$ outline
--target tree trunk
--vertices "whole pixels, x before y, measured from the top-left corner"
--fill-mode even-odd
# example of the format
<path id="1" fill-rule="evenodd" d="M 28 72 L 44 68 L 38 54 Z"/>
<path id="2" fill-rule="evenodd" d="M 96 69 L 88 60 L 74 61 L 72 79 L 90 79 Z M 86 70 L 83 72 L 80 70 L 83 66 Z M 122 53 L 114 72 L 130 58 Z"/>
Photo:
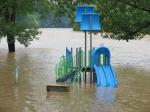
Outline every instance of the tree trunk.
<path id="1" fill-rule="evenodd" d="M 13 6 L 12 7 L 8 7 L 6 12 L 5 15 L 5 20 L 8 22 L 14 23 L 13 24 L 15 28 L 16 14 L 16 6 L 15 8 L 16 4 L 15 6 L 16 1 L 14 0 L 13 1 Z M 7 33 L 7 40 L 9 52 L 15 52 L 15 36 L 13 34 Z M 11 12 L 10 10 L 11 8 Z"/>
<path id="2" fill-rule="evenodd" d="M 15 52 L 15 40 L 14 36 L 11 35 L 7 35 L 7 40 L 9 52 Z"/>

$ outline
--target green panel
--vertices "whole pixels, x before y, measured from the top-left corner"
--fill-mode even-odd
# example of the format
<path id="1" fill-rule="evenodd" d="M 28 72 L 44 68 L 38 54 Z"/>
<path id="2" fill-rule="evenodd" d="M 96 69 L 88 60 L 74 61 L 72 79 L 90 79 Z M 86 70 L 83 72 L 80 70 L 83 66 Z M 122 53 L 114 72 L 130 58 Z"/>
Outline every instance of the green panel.
<path id="1" fill-rule="evenodd" d="M 106 58 L 105 54 L 101 54 L 100 57 L 100 63 L 101 65 L 105 65 L 106 63 Z"/>

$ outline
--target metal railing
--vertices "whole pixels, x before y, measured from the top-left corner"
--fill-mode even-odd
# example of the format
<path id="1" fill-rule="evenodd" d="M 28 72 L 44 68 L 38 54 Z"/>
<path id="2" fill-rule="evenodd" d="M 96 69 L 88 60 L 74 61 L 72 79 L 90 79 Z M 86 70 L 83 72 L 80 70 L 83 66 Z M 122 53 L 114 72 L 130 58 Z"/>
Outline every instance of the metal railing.
<path id="1" fill-rule="evenodd" d="M 56 80 L 59 79 L 63 78 L 64 77 L 69 73 L 76 69 L 79 69 L 84 66 L 84 54 L 83 50 L 79 50 L 79 52 L 74 56 L 67 57 L 65 56 L 61 56 L 60 59 L 59 63 L 57 64 L 56 65 L 55 71 L 56 75 Z"/>

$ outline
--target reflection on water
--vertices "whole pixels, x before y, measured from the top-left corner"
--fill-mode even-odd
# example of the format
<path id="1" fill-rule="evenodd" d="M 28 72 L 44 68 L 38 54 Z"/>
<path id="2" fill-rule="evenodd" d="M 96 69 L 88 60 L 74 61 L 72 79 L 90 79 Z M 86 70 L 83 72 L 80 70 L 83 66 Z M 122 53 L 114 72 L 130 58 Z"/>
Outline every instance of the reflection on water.
<path id="1" fill-rule="evenodd" d="M 115 98 L 115 94 L 116 88 L 108 87 L 107 88 L 103 87 L 97 87 L 96 90 L 96 96 L 97 100 L 102 101 L 100 102 L 105 102 L 108 103 L 106 102 L 110 103 L 114 102 Z"/>
<path id="2" fill-rule="evenodd" d="M 80 85 L 76 84 L 71 85 L 71 93 L 51 93 L 47 95 L 46 88 L 46 84 L 55 84 L 55 65 L 58 61 L 59 57 L 65 52 L 65 47 L 84 47 L 84 33 L 72 32 L 72 29 L 49 29 L 51 30 L 41 29 L 44 31 L 39 41 L 34 41 L 32 45 L 28 48 L 24 48 L 17 43 L 17 48 L 16 53 L 12 53 L 8 54 L 6 46 L 4 39 L 0 45 L 0 112 L 149 112 L 150 108 L 150 55 L 150 40 L 147 38 L 142 40 L 132 41 L 128 43 L 124 41 L 117 41 L 98 38 L 98 35 L 94 36 L 93 41 L 93 46 L 99 46 L 102 42 L 110 48 L 112 55 L 112 64 L 115 66 L 119 83 L 118 88 L 107 88 L 101 87 L 97 88 L 95 84 Z M 16 84 L 15 77 L 16 73 L 15 73 L 17 65 L 19 66 L 19 79 Z"/>

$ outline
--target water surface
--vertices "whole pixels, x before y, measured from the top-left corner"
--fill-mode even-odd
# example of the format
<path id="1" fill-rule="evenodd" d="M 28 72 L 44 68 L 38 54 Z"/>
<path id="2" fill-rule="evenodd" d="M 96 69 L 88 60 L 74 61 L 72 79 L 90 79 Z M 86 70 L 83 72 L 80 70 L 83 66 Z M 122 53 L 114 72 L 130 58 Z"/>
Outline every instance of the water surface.
<path id="1" fill-rule="evenodd" d="M 47 94 L 46 89 L 46 84 L 55 84 L 55 64 L 59 61 L 59 57 L 65 52 L 65 46 L 76 48 L 77 47 L 84 47 L 84 33 L 80 32 L 73 32 L 72 29 L 40 29 L 44 32 L 40 37 L 40 39 L 33 42 L 29 48 L 25 48 L 17 42 L 16 45 L 16 53 L 8 53 L 7 49 L 7 45 L 5 39 L 1 41 L 0 46 L 0 112 L 149 112 L 150 110 L 150 43 L 150 38 L 148 37 L 141 40 L 133 40 L 128 43 L 125 41 L 118 41 L 106 39 L 102 39 L 99 35 L 93 35 L 93 47 L 99 46 L 102 42 L 106 46 L 110 48 L 112 57 L 111 62 L 116 70 L 117 76 L 119 83 L 118 88 L 105 88 L 101 87 L 97 88 L 94 84 L 81 85 L 75 84 L 71 86 L 71 93 L 55 93 Z M 20 81 L 16 82 L 15 77 L 16 65 L 19 65 L 19 80 Z"/>

